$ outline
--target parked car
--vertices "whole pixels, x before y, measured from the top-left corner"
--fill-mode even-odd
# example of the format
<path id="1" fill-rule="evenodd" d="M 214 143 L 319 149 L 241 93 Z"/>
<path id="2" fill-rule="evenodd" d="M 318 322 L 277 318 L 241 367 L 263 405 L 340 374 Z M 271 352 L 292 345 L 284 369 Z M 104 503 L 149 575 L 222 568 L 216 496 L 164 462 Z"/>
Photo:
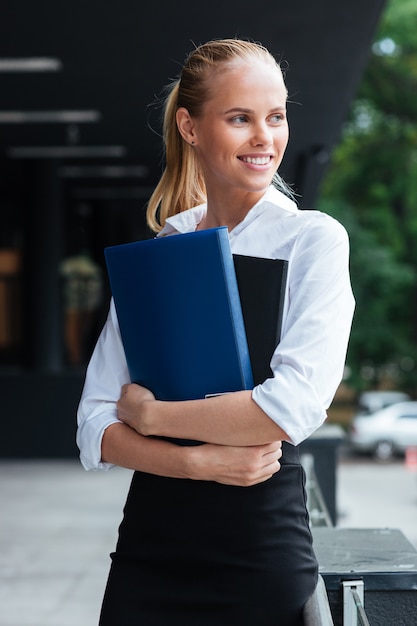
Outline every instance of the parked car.
<path id="1" fill-rule="evenodd" d="M 391 405 L 399 402 L 410 401 L 411 397 L 407 393 L 394 390 L 374 390 L 361 393 L 358 400 L 358 408 L 357 415 L 364 414 L 370 414 Z"/>
<path id="2" fill-rule="evenodd" d="M 348 434 L 348 440 L 353 451 L 371 454 L 381 460 L 386 460 L 395 455 L 404 455 L 408 447 L 417 445 L 417 401 L 408 401 L 396 403 L 367 415 L 358 415 L 353 418 Z"/>

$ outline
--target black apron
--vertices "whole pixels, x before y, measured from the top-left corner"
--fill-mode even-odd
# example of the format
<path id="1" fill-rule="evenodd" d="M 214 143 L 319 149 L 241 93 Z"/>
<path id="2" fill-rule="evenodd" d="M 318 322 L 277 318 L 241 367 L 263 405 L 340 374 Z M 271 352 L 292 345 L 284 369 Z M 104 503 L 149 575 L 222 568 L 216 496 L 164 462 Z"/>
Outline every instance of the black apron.
<path id="1" fill-rule="evenodd" d="M 302 625 L 301 609 L 316 587 L 318 566 L 313 550 L 304 488 L 305 474 L 299 460 L 298 449 L 284 442 L 280 471 L 267 481 L 251 487 L 234 487 L 206 481 L 165 478 L 135 471 L 125 506 L 116 549 L 114 553 L 102 608 L 100 626 L 296 626 Z"/>

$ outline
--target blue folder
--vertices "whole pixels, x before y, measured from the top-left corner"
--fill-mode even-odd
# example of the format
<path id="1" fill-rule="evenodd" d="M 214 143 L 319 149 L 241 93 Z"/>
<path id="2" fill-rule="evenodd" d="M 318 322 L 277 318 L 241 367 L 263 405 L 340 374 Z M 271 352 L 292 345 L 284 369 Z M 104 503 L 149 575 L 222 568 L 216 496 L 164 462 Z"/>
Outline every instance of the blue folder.
<path id="1" fill-rule="evenodd" d="M 114 300 L 131 380 L 148 388 L 161 400 L 183 400 L 203 398 L 209 395 L 253 388 L 253 377 L 235 270 L 226 226 L 206 230 L 157 238 L 108 247 L 104 251 L 112 293 Z"/>

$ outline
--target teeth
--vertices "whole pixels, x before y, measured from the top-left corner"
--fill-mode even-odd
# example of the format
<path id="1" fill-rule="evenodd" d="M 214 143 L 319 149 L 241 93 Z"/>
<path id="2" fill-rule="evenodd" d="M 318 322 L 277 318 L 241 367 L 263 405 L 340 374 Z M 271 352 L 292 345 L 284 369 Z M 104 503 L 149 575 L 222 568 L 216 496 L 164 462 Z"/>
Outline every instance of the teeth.
<path id="1" fill-rule="evenodd" d="M 270 162 L 270 157 L 268 156 L 266 157 L 243 157 L 242 160 L 249 163 L 260 165 L 264 165 Z"/>

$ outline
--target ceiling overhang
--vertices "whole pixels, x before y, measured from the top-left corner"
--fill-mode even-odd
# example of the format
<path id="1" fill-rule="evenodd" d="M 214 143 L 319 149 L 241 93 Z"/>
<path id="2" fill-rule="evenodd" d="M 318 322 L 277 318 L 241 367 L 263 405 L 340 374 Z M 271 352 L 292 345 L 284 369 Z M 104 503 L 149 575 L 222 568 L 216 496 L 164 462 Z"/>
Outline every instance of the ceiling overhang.
<path id="1" fill-rule="evenodd" d="M 160 110 L 154 104 L 163 87 L 176 76 L 186 55 L 194 45 L 213 38 L 238 36 L 259 41 L 287 65 L 286 80 L 289 93 L 290 142 L 282 166 L 281 174 L 301 195 L 300 204 L 307 208 L 313 203 L 329 157 L 340 136 L 342 125 L 366 64 L 373 36 L 384 5 L 384 0 L 353 0 L 349 2 L 293 0 L 289 2 L 260 0 L 256 3 L 212 0 L 208 3 L 165 0 L 142 4 L 135 1 L 75 0 L 65 3 L 48 0 L 41 2 L 14 0 L 0 22 L 0 154 L 7 159 L 37 159 L 56 158 L 80 169 L 101 164 L 139 168 L 143 185 L 155 182 L 161 170 Z"/>

